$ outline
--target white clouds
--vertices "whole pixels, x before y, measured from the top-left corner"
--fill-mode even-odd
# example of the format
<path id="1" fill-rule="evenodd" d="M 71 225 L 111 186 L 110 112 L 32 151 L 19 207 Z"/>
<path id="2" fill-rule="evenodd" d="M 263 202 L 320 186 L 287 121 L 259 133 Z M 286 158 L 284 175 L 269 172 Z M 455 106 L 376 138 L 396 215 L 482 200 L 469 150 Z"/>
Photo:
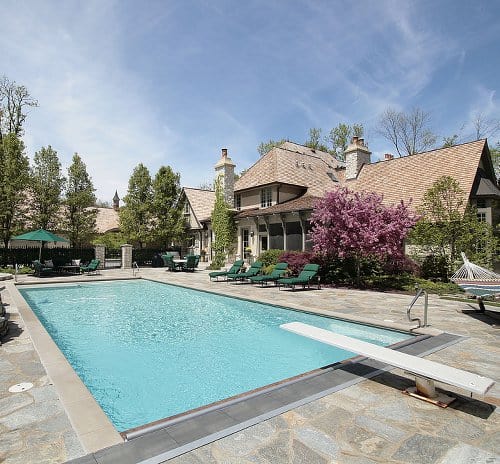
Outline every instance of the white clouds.
<path id="1" fill-rule="evenodd" d="M 357 3 L 293 2 L 286 6 L 278 2 L 251 1 L 236 7 L 228 2 L 177 1 L 149 3 L 147 9 L 134 2 L 97 1 L 53 3 L 47 2 L 7 3 L 8 18 L 0 36 L 0 45 L 7 68 L 0 72 L 26 86 L 41 105 L 29 115 L 25 140 L 31 155 L 42 146 L 52 144 L 67 167 L 75 150 L 82 155 L 102 199 L 109 200 L 116 188 L 123 197 L 132 169 L 141 161 L 154 173 L 161 164 L 168 164 L 181 173 L 183 184 L 194 186 L 211 177 L 222 147 L 227 147 L 241 170 L 254 162 L 259 141 L 284 137 L 303 143 L 309 127 L 321 127 L 326 131 L 339 122 L 363 122 L 368 132 L 380 113 L 389 106 L 404 110 L 414 106 L 436 105 L 446 121 L 454 118 L 445 115 L 452 100 L 464 113 L 482 111 L 492 117 L 498 115 L 497 80 L 484 81 L 483 74 L 472 71 L 469 60 L 486 47 L 483 36 L 475 32 L 475 40 L 483 39 L 480 49 L 442 25 L 444 16 L 439 17 L 439 6 L 419 3 L 361 1 Z M 467 80 L 473 104 L 461 100 L 463 95 L 451 93 L 448 76 L 452 76 L 457 86 Z M 370 136 L 370 146 L 383 153 L 385 144 Z"/>

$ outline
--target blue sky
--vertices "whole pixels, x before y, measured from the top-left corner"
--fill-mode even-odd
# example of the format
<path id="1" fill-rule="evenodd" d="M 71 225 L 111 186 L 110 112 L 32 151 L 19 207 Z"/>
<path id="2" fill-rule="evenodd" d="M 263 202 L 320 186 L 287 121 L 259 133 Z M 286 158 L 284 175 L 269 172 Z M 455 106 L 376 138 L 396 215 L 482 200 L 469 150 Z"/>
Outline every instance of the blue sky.
<path id="1" fill-rule="evenodd" d="M 1 74 L 27 87 L 40 104 L 28 117 L 24 139 L 30 156 L 43 146 L 52 145 L 66 169 L 74 152 L 80 153 L 94 182 L 98 199 L 110 201 L 116 188 L 123 198 L 132 169 L 142 161 L 154 176 L 160 165 L 168 165 L 181 174 L 182 185 L 195 187 L 211 179 L 221 148 L 227 148 L 239 171 L 250 166 L 259 158 L 256 148 L 261 141 L 284 138 L 303 144 L 311 127 L 323 128 L 324 135 L 340 122 L 363 123 L 373 158 L 395 150 L 374 131 L 378 117 L 388 106 L 405 111 L 417 106 L 431 113 L 431 126 L 441 137 L 460 132 L 463 142 L 473 137 L 470 122 L 478 111 L 489 118 L 500 118 L 500 1 L 479 1 L 270 1 L 165 0 L 161 1 L 42 1 L 2 0 Z"/>

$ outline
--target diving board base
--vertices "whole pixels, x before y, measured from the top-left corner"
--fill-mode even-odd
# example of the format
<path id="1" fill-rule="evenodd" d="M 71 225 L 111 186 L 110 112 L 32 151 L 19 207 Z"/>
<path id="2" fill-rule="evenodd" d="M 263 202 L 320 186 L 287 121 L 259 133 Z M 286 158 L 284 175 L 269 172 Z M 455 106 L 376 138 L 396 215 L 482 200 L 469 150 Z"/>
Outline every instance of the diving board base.
<path id="1" fill-rule="evenodd" d="M 415 387 L 410 387 L 402 391 L 403 394 L 416 398 L 443 408 L 448 407 L 456 398 L 443 394 L 438 394 L 434 397 L 430 397 L 423 394 Z"/>

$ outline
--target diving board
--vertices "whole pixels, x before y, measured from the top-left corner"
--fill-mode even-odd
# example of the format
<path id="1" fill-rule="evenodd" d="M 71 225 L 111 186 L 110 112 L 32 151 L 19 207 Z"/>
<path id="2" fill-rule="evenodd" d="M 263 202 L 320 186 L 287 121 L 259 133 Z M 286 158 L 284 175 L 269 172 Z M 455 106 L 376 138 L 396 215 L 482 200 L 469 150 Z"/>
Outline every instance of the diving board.
<path id="1" fill-rule="evenodd" d="M 443 407 L 447 406 L 454 398 L 444 395 L 436 394 L 433 381 L 437 381 L 454 386 L 475 394 L 484 395 L 495 384 L 493 380 L 470 372 L 444 365 L 436 362 L 373 344 L 299 322 L 292 322 L 279 326 L 284 330 L 313 339 L 320 342 L 337 347 L 404 370 L 415 375 L 417 385 L 416 389 L 407 389 L 407 393 Z"/>

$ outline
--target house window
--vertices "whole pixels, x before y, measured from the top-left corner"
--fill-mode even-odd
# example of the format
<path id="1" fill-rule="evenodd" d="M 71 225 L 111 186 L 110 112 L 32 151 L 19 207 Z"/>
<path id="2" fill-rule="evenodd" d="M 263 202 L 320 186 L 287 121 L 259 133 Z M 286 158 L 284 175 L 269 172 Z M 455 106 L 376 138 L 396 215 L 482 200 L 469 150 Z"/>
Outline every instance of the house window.
<path id="1" fill-rule="evenodd" d="M 262 189 L 261 190 L 261 207 L 267 207 L 272 206 L 272 189 L 270 188 L 264 188 Z"/>
<path id="2" fill-rule="evenodd" d="M 242 209 L 241 208 L 241 194 L 235 194 L 234 199 L 234 207 L 238 210 Z"/>
<path id="3" fill-rule="evenodd" d="M 184 214 L 189 216 L 190 212 L 189 202 L 186 201 L 184 205 Z"/>
<path id="4" fill-rule="evenodd" d="M 486 222 L 486 213 L 482 212 L 478 212 L 477 214 L 477 218 L 479 222 Z"/>
<path id="5" fill-rule="evenodd" d="M 486 199 L 482 198 L 478 198 L 476 201 L 476 207 L 479 208 L 486 208 Z"/>

